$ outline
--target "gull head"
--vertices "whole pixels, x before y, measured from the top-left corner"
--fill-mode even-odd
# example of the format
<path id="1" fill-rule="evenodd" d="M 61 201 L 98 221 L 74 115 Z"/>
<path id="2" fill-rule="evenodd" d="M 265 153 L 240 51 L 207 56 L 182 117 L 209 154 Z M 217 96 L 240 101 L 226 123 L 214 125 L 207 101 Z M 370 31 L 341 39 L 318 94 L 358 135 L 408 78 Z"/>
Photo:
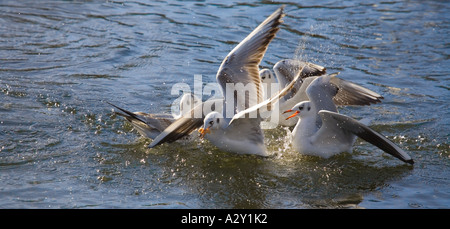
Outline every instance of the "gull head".
<path id="1" fill-rule="evenodd" d="M 200 134 L 200 138 L 203 138 L 206 134 L 211 133 L 211 130 L 216 130 L 220 128 L 224 123 L 223 115 L 217 112 L 212 112 L 205 116 L 204 121 L 203 127 L 198 130 L 198 131 Z"/>
<path id="2" fill-rule="evenodd" d="M 259 71 L 259 73 L 261 80 L 262 83 L 268 83 L 268 84 L 272 83 L 276 83 L 276 80 L 271 70 L 269 69 L 263 69 Z"/>
<path id="3" fill-rule="evenodd" d="M 317 76 L 322 75 L 326 73 L 326 68 L 319 65 L 307 62 L 302 61 L 297 59 L 285 59 L 276 63 L 273 68 L 274 72 L 277 77 L 283 77 L 289 81 L 290 81 L 297 75 L 300 70 L 301 72 L 301 77 L 302 79 L 309 76 Z"/>
<path id="4" fill-rule="evenodd" d="M 303 66 L 301 61 L 292 59 L 285 59 L 276 63 L 273 68 L 275 72 L 275 73 L 278 77 L 282 76 L 286 78 L 287 79 L 293 79 L 296 75 L 297 73 Z"/>
<path id="5" fill-rule="evenodd" d="M 284 112 L 284 113 L 293 112 L 295 113 L 293 114 L 287 118 L 286 119 L 286 120 L 294 117 L 300 114 L 300 117 L 303 117 L 313 113 L 312 105 L 310 101 L 304 101 L 297 104 L 291 109 Z"/>
<path id="6" fill-rule="evenodd" d="M 201 101 L 197 96 L 192 93 L 184 93 L 180 101 L 180 113 L 181 115 L 186 113 L 187 112 L 188 112 L 193 108 L 198 105 Z"/>

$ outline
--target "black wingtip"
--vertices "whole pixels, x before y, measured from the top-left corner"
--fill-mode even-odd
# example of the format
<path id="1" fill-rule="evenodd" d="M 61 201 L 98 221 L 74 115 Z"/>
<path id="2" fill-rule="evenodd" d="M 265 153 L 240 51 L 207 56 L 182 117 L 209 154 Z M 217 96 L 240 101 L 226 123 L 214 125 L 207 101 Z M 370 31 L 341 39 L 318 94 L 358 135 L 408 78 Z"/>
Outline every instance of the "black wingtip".
<path id="1" fill-rule="evenodd" d="M 133 113 L 117 106 L 107 101 L 104 101 L 107 103 L 112 106 L 126 114 L 123 114 L 116 112 L 115 113 L 126 118 L 127 120 L 131 122 L 131 120 L 130 118 L 137 120 L 145 124 L 148 124 L 143 120 L 141 119 Z M 127 115 L 129 116 L 126 116 Z"/>

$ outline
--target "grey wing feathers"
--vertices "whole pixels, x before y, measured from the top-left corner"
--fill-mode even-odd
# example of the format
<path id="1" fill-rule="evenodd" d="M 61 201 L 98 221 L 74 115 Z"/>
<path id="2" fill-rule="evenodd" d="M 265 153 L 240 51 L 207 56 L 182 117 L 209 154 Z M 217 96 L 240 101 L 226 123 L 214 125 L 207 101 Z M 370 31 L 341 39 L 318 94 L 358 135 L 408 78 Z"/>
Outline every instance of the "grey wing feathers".
<path id="1" fill-rule="evenodd" d="M 166 116 L 162 117 L 158 117 L 150 114 L 144 114 L 143 118 L 144 118 L 146 122 L 145 123 L 135 119 L 127 119 L 140 134 L 145 137 L 152 139 L 156 138 L 158 135 L 174 121 L 174 119 L 170 117 L 168 119 Z M 140 112 L 136 112 L 134 113 L 138 113 Z M 140 114 L 137 116 L 141 116 Z"/>
<path id="2" fill-rule="evenodd" d="M 338 88 L 338 93 L 334 96 L 333 100 L 336 105 L 368 105 L 373 104 L 380 103 L 383 96 L 368 89 L 348 81 L 342 79 L 337 77 L 332 77 L 330 81 L 333 84 Z"/>
<path id="3" fill-rule="evenodd" d="M 152 148 L 158 145 L 168 142 L 173 142 L 183 137 L 188 135 L 193 131 L 203 125 L 203 119 L 199 118 L 184 118 L 182 117 L 178 119 L 167 128 L 159 135 L 156 137 L 148 147 Z"/>
<path id="4" fill-rule="evenodd" d="M 115 114 L 119 115 L 125 118 L 130 122 L 134 119 L 138 120 L 136 121 L 140 121 L 144 123 L 145 123 L 145 121 L 132 112 L 129 111 L 119 107 L 111 103 L 107 102 L 109 104 L 119 110 L 123 112 L 124 113 L 115 112 Z"/>
<path id="5" fill-rule="evenodd" d="M 322 66 L 315 64 L 298 60 L 292 59 L 286 59 L 279 61 L 275 64 L 273 68 L 281 87 L 284 87 L 291 82 L 300 70 L 303 69 L 301 72 L 301 78 L 303 79 L 312 76 L 320 76 L 326 74 L 326 68 Z M 294 94 L 298 90 L 300 85 L 296 85 L 291 93 Z"/>
<path id="6" fill-rule="evenodd" d="M 252 82 L 255 86 L 256 94 L 255 98 L 251 97 L 245 99 L 255 100 L 256 104 L 263 100 L 263 95 L 261 81 L 259 75 L 259 69 L 258 67 L 265 53 L 270 42 L 272 41 L 279 29 L 279 25 L 282 23 L 283 11 L 283 7 L 281 7 L 271 15 L 264 21 L 252 32 L 237 46 L 231 51 L 223 61 L 217 73 L 216 78 L 222 89 L 224 97 L 226 98 L 226 83 L 242 83 L 244 86 Z"/>
<path id="7" fill-rule="evenodd" d="M 252 142 L 256 144 L 264 144 L 264 137 L 260 124 L 261 119 L 259 118 L 243 118 L 239 119 L 236 119 L 227 129 L 227 136 L 232 139 L 238 140 L 247 139 Z"/>
<path id="8" fill-rule="evenodd" d="M 304 78 L 312 76 L 320 76 L 326 74 L 326 68 L 322 66 L 315 64 L 307 62 L 303 62 L 305 66 L 303 70 L 302 69 L 301 77 Z M 301 67 L 297 68 L 300 69 L 301 69 Z"/>
<path id="9" fill-rule="evenodd" d="M 151 148 L 166 142 L 173 142 L 183 137 L 188 135 L 198 128 L 202 126 L 205 116 L 205 111 L 216 111 L 220 113 L 224 112 L 225 108 L 223 104 L 224 100 L 222 99 L 212 99 L 202 102 L 197 105 L 174 122 L 158 135 L 148 147 Z"/>
<path id="10" fill-rule="evenodd" d="M 280 99 L 292 90 L 294 86 L 294 84 L 300 80 L 301 76 L 300 72 L 302 71 L 304 67 L 297 73 L 297 75 L 293 80 L 281 90 L 276 94 L 270 98 L 264 101 L 242 111 L 241 111 L 235 115 L 233 117 L 229 124 L 230 125 L 236 120 L 241 118 L 246 117 L 246 115 L 251 113 L 254 112 L 258 112 L 255 114 L 260 115 L 261 109 L 262 108 L 266 108 L 263 110 L 271 112 L 273 108 L 273 105 L 277 103 Z M 256 117 L 260 117 L 262 116 L 258 116 Z"/>
<path id="11" fill-rule="evenodd" d="M 175 120 L 171 116 L 166 114 L 149 114 L 141 112 L 131 112 L 108 102 L 106 102 L 122 112 L 114 112 L 116 114 L 123 117 L 133 125 L 139 133 L 145 137 L 153 139 L 157 136 Z"/>
<path id="12" fill-rule="evenodd" d="M 318 77 L 312 81 L 308 87 L 307 86 L 306 93 L 310 101 L 314 104 L 317 111 L 324 110 L 332 111 L 337 112 L 337 108 L 333 101 L 333 97 L 337 94 L 338 90 L 335 84 L 330 83 L 330 79 L 337 75 L 339 73 L 334 73 L 336 74 L 322 76 Z M 320 124 L 320 120 L 318 120 Z"/>
<path id="13" fill-rule="evenodd" d="M 183 137 L 189 135 L 193 131 L 198 128 L 202 126 L 204 117 L 203 112 L 203 102 L 193 108 L 188 112 L 182 116 L 161 132 L 152 142 L 148 147 L 151 148 L 166 142 L 173 142 Z M 197 114 L 202 114 L 202 116 L 197 118 L 194 116 Z"/>
<path id="14" fill-rule="evenodd" d="M 156 129 L 160 132 L 161 132 L 175 121 L 175 120 L 171 115 L 161 114 L 148 114 L 139 112 L 135 112 L 139 115 L 141 115 L 142 119 L 144 119 L 147 125 Z"/>
<path id="15" fill-rule="evenodd" d="M 304 79 L 308 77 L 315 76 L 320 76 L 326 74 L 326 68 L 322 66 L 315 64 L 294 59 L 286 59 L 279 61 L 275 64 L 273 68 L 281 87 L 284 87 L 292 81 L 299 71 L 301 71 L 301 78 Z M 298 80 L 295 84 L 291 91 L 286 95 L 284 97 L 285 100 L 291 99 L 293 97 L 299 92 L 302 85 L 302 80 Z"/>
<path id="16" fill-rule="evenodd" d="M 370 128 L 359 122 L 347 116 L 332 112 L 321 110 L 323 111 L 319 111 L 319 115 L 321 116 L 322 120 L 334 120 L 338 126 L 368 142 L 383 150 L 385 152 L 405 162 L 411 164 L 415 164 L 412 158 L 398 146 L 382 135 L 376 132 Z"/>

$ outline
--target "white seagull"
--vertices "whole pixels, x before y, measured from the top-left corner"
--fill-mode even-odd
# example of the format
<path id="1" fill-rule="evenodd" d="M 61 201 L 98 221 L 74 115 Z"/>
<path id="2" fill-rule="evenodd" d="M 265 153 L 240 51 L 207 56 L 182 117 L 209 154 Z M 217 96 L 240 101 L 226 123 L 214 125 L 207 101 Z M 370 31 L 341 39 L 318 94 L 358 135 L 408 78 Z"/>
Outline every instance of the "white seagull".
<path id="1" fill-rule="evenodd" d="M 152 114 L 141 112 L 131 112 L 108 102 L 107 103 L 111 105 L 122 112 L 115 112 L 115 114 L 123 117 L 132 124 L 133 127 L 144 137 L 152 139 L 156 138 L 160 133 L 164 130 L 177 119 L 178 119 L 184 114 L 191 110 L 194 107 L 201 103 L 201 101 L 198 97 L 193 94 L 189 93 L 184 93 L 180 101 L 179 106 L 180 114 L 176 115 L 162 114 Z"/>
<path id="2" fill-rule="evenodd" d="M 260 125 L 261 119 L 257 113 L 253 118 L 248 111 L 257 111 L 264 104 L 270 106 L 277 102 L 280 96 L 274 98 L 263 102 L 263 91 L 258 67 L 266 51 L 269 44 L 273 39 L 278 30 L 284 16 L 283 9 L 285 7 L 280 7 L 265 20 L 230 52 L 223 61 L 216 75 L 216 79 L 221 87 L 224 98 L 218 104 L 223 105 L 222 109 L 218 109 L 209 113 L 202 119 L 189 117 L 178 120 L 161 133 L 149 146 L 150 148 L 165 142 L 171 142 L 182 136 L 203 125 L 199 130 L 201 137 L 204 137 L 221 150 L 242 154 L 254 154 L 263 156 L 267 156 L 266 148 L 264 144 L 264 136 Z M 240 84 L 244 86 L 248 89 L 248 94 L 240 95 L 234 91 L 229 91 L 230 87 L 236 86 Z M 285 95 L 300 76 L 293 80 L 290 86 L 279 92 L 281 96 Z M 191 114 L 195 113 L 196 109 L 205 109 L 205 103 L 194 108 Z M 227 107 L 230 103 L 232 108 L 228 108 L 231 116 L 226 111 Z M 244 118 L 245 114 L 250 114 L 249 116 Z M 233 117 L 234 123 L 230 123 Z"/>
<path id="3" fill-rule="evenodd" d="M 409 155 L 396 145 L 385 137 L 358 121 L 345 115 L 339 114 L 335 110 L 326 108 L 333 104 L 332 98 L 337 92 L 335 87 L 331 84 L 332 76 L 323 76 L 315 79 L 309 86 L 306 91 L 310 101 L 302 101 L 286 112 L 296 112 L 287 118 L 289 119 L 298 115 L 299 119 L 297 124 L 293 130 L 292 146 L 297 152 L 307 155 L 319 156 L 324 158 L 328 158 L 342 152 L 350 152 L 357 136 L 381 149 L 385 152 L 407 163 L 411 164 L 415 163 Z"/>
<path id="4" fill-rule="evenodd" d="M 293 126 L 298 122 L 298 117 L 287 119 L 288 115 L 282 113 L 282 111 L 292 108 L 296 104 L 302 101 L 307 101 L 308 97 L 306 93 L 306 90 L 313 80 L 324 75 L 326 72 L 326 68 L 316 64 L 292 59 L 283 59 L 276 63 L 273 68 L 276 77 L 276 81 L 270 69 L 264 69 L 260 71 L 260 75 L 262 82 L 268 85 L 278 82 L 281 88 L 290 83 L 300 70 L 302 80 L 299 80 L 294 87 L 280 102 L 280 109 L 274 112 L 280 112 L 277 114 L 278 120 L 271 120 L 282 126 Z M 382 96 L 375 92 L 351 82 L 335 77 L 338 74 L 334 74 L 330 80 L 331 85 L 337 88 L 337 93 L 332 97 L 334 104 L 327 108 L 337 112 L 335 105 L 369 105 L 381 102 Z M 271 88 L 268 86 L 264 88 Z"/>

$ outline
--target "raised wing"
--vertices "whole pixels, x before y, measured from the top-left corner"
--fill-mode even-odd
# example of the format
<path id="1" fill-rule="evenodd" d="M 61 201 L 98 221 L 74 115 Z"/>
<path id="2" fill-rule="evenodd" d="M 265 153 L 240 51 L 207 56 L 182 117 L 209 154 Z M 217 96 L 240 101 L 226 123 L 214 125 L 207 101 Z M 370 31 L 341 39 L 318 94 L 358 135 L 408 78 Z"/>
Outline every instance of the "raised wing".
<path id="1" fill-rule="evenodd" d="M 337 108 L 333 101 L 333 97 L 337 94 L 338 88 L 330 82 L 331 78 L 332 78 L 340 73 L 334 73 L 334 74 L 322 76 L 318 77 L 312 81 L 305 91 L 308 96 L 310 101 L 314 104 L 317 111 L 324 110 L 332 111 L 337 112 Z"/>
<path id="2" fill-rule="evenodd" d="M 248 108 L 249 104 L 253 105 L 263 101 L 263 94 L 261 82 L 259 75 L 259 65 L 267 49 L 269 44 L 273 39 L 278 30 L 284 16 L 283 9 L 285 7 L 280 7 L 265 20 L 232 50 L 224 59 L 216 75 L 216 79 L 222 89 L 223 94 L 225 98 L 234 99 L 234 105 L 238 111 Z M 240 95 L 239 99 L 238 99 L 235 91 L 228 92 L 234 95 L 227 95 L 227 85 L 231 83 L 234 86 L 240 82 L 248 90 L 248 94 Z"/>

